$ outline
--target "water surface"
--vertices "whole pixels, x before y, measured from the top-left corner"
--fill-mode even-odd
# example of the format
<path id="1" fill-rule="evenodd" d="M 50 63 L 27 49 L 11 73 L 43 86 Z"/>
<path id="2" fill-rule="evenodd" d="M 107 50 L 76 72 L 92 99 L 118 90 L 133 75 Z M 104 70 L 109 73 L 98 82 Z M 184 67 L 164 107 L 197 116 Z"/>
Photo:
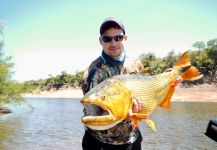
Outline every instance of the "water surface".
<path id="1" fill-rule="evenodd" d="M 25 100 L 27 102 L 17 106 L 9 106 L 13 110 L 13 114 L 5 115 L 0 117 L 0 149 L 13 150 L 23 150 L 27 149 L 36 150 L 40 149 L 51 150 L 68 149 L 77 150 L 81 150 L 81 142 L 84 131 L 83 125 L 81 124 L 80 119 L 82 115 L 82 107 L 78 99 L 57 99 L 33 98 Z M 204 135 L 208 123 L 210 119 L 217 116 L 217 103 L 179 103 L 177 102 L 172 104 L 172 109 L 168 110 L 159 108 L 149 117 L 155 122 L 158 131 L 155 134 L 143 121 L 140 125 L 140 128 L 143 135 L 143 149 L 160 149 L 164 150 L 185 149 L 204 149 L 211 150 L 217 148 L 217 143 L 210 139 Z"/>

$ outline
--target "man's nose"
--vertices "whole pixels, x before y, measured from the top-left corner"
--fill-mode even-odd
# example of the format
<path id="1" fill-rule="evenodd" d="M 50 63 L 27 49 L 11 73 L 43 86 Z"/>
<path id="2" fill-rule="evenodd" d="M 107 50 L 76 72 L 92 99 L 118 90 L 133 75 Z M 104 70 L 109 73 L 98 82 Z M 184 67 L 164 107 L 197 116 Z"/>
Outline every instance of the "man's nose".
<path id="1" fill-rule="evenodd" d="M 116 42 L 113 37 L 110 43 L 112 45 L 116 45 Z"/>

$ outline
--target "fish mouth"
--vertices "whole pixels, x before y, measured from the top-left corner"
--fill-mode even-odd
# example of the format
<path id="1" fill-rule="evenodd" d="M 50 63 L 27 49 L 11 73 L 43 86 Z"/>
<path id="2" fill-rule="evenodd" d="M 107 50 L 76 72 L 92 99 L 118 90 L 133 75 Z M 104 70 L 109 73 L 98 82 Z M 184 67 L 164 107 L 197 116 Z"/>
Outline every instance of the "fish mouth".
<path id="1" fill-rule="evenodd" d="M 94 130 L 106 130 L 113 127 L 115 125 L 120 122 L 120 120 L 116 120 L 116 118 L 117 117 L 113 116 L 112 112 L 108 106 L 104 105 L 104 104 L 97 101 L 93 102 L 94 101 L 89 102 L 85 101 L 84 103 L 84 101 L 80 103 L 82 103 L 85 109 L 85 113 L 83 117 L 81 119 L 82 122 L 85 126 Z"/>
<path id="2" fill-rule="evenodd" d="M 100 104 L 96 102 L 81 101 L 81 102 L 85 109 L 85 113 L 83 117 L 81 118 L 84 119 L 86 118 L 84 117 L 90 117 L 94 118 L 102 116 L 108 116 L 112 113 L 111 112 L 108 107 L 105 107 L 107 106 L 101 104 L 100 102 Z"/>

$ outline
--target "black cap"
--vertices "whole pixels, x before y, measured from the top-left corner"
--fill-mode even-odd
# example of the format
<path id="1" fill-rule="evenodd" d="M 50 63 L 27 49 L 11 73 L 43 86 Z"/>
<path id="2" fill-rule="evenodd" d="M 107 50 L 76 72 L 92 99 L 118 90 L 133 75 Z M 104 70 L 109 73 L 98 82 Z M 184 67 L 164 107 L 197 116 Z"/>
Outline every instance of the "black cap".
<path id="1" fill-rule="evenodd" d="M 107 30 L 112 27 L 117 27 L 121 29 L 122 29 L 122 30 L 125 35 L 125 29 L 121 21 L 118 20 L 114 18 L 107 18 L 106 21 L 105 19 L 101 25 L 100 30 L 100 35 L 101 35 Z"/>

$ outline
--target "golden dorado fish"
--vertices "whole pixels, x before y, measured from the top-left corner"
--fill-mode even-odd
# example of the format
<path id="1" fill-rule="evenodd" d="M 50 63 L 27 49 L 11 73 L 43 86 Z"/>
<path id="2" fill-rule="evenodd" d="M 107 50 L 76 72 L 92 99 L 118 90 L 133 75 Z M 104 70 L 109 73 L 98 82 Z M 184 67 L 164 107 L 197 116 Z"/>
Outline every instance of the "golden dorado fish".
<path id="1" fill-rule="evenodd" d="M 144 107 L 143 111 L 136 113 L 132 113 L 132 123 L 137 127 L 142 118 L 155 132 L 156 130 L 154 122 L 147 118 L 155 109 L 157 105 L 166 108 L 171 108 L 170 102 L 175 89 L 175 80 L 177 76 L 181 76 L 185 80 L 195 80 L 199 79 L 203 76 L 195 67 L 191 65 L 189 57 L 189 51 L 183 53 L 170 72 L 165 72 L 158 75 L 150 76 L 144 76 L 140 74 L 131 74 L 117 75 L 105 80 L 90 90 L 83 98 L 81 102 L 84 106 L 86 111 L 90 113 L 82 118 L 82 123 L 86 126 L 94 130 L 105 130 L 110 128 L 129 117 L 128 114 L 129 110 L 132 110 L 133 103 L 132 100 L 135 97 L 140 99 L 144 103 Z"/>

